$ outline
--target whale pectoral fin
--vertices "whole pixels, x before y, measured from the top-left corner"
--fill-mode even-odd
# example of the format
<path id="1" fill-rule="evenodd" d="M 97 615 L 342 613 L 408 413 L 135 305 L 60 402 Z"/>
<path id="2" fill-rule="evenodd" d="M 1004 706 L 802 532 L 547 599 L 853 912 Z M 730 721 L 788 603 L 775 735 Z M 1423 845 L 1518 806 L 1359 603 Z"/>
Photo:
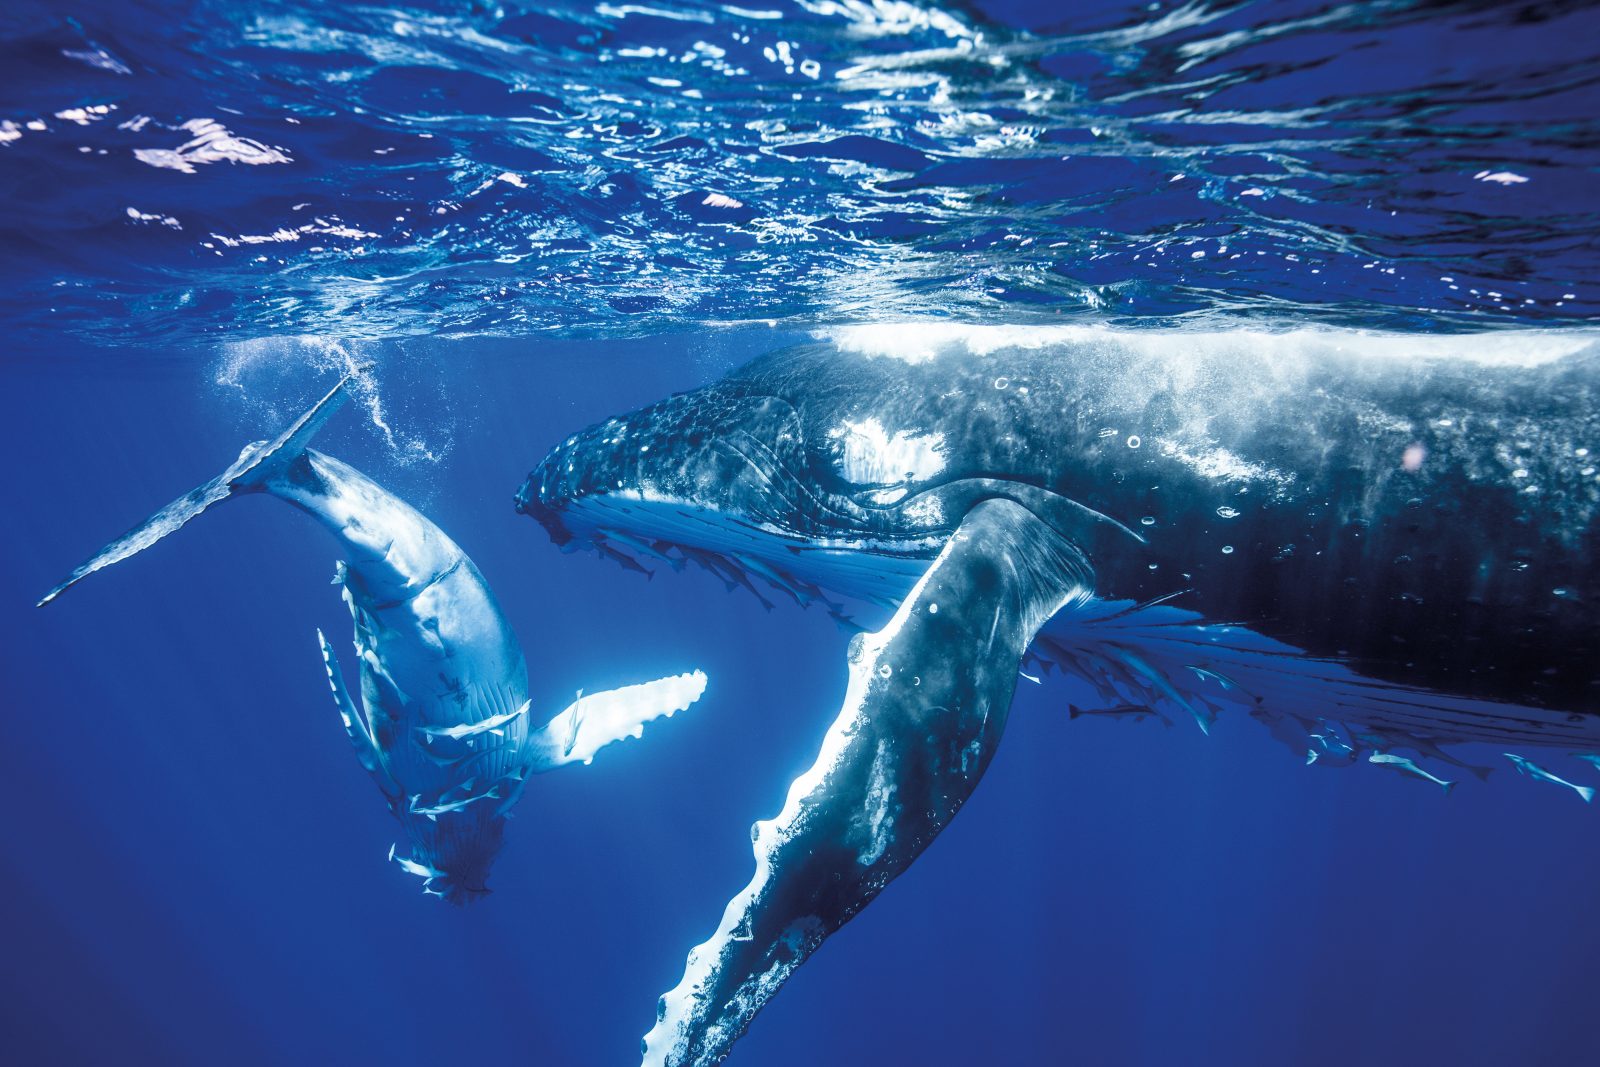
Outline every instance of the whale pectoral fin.
<path id="1" fill-rule="evenodd" d="M 367 723 L 355 706 L 344 683 L 341 669 L 333 650 L 322 631 L 318 629 L 317 633 L 328 678 L 336 706 L 360 763 L 373 777 L 385 795 L 394 802 L 402 792 L 393 781 L 383 763 Z"/>
<path id="2" fill-rule="evenodd" d="M 1337 723 L 1348 736 L 1369 738 L 1376 747 L 1408 747 L 1426 756 L 1440 759 L 1439 744 L 1478 742 L 1580 746 L 1600 742 L 1600 718 L 1449 694 L 1388 682 L 1364 675 L 1337 661 L 1313 656 L 1302 649 L 1238 625 L 1209 623 L 1196 613 L 1170 605 L 1094 600 L 1059 615 L 1038 638 L 1034 652 L 1091 685 L 1104 705 L 1143 704 L 1193 718 L 1205 730 L 1221 711 L 1243 711 L 1264 725 L 1300 758 L 1321 742 L 1317 722 Z"/>
<path id="3" fill-rule="evenodd" d="M 580 694 L 576 700 L 547 724 L 540 733 L 544 741 L 534 741 L 534 748 L 543 752 L 537 770 L 545 770 L 571 763 L 589 764 L 600 748 L 629 737 L 641 737 L 646 724 L 660 717 L 669 717 L 695 703 L 704 692 L 708 679 L 702 671 L 696 671 L 606 691 Z"/>
<path id="4" fill-rule="evenodd" d="M 968 799 L 991 759 L 1004 728 L 1022 657 L 1039 626 L 1062 606 L 1087 596 L 1093 580 L 1086 558 L 1042 520 L 1010 499 L 978 502 L 884 629 L 852 639 L 847 687 L 841 712 L 827 732 L 815 764 L 791 785 L 781 813 L 754 826 L 755 877 L 728 905 L 715 935 L 690 953 L 682 981 L 660 1003 L 657 1023 L 645 1039 L 645 1065 L 716 1064 L 792 972 L 830 935 L 868 904 L 887 883 L 907 869 Z"/>

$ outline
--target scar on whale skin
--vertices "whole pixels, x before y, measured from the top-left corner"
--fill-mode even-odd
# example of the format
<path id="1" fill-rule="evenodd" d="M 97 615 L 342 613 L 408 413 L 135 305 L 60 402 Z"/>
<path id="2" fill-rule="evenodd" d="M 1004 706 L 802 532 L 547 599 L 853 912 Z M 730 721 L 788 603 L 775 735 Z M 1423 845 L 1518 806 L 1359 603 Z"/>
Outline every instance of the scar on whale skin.
<path id="1" fill-rule="evenodd" d="M 43 606 L 85 577 L 149 547 L 213 506 L 240 495 L 264 492 L 309 514 L 338 540 L 345 555 L 334 575 L 354 622 L 362 707 L 351 698 L 333 648 L 320 630 L 316 633 L 335 704 L 359 761 L 375 781 L 408 838 L 408 856 L 391 846 L 389 858 L 423 880 L 424 891 L 459 904 L 487 892 L 486 877 L 501 845 L 504 823 L 530 775 L 574 763 L 587 765 L 602 746 L 641 733 L 648 722 L 686 708 L 703 694 L 707 679 L 700 670 L 581 697 L 542 726 L 533 725 L 526 662 L 515 636 L 479 570 L 437 525 L 352 467 L 306 446 L 344 401 L 349 375 L 277 439 L 249 445 L 225 472 L 170 504 L 82 565 L 38 602 Z"/>

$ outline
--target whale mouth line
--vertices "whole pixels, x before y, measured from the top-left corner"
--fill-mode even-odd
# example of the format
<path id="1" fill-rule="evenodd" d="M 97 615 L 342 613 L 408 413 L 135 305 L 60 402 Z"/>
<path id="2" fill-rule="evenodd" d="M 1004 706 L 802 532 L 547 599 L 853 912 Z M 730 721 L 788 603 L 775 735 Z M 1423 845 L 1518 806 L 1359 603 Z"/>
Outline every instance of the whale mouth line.
<path id="1" fill-rule="evenodd" d="M 769 610 L 775 605 L 760 590 L 761 585 L 804 608 L 820 603 L 835 619 L 844 620 L 844 604 L 828 595 L 808 564 L 821 557 L 834 567 L 841 561 L 861 560 L 862 571 L 881 570 L 880 580 L 841 588 L 829 583 L 830 593 L 891 608 L 940 549 L 943 537 L 898 538 L 843 535 L 836 537 L 807 536 L 773 526 L 748 522 L 681 499 L 630 488 L 568 499 L 557 517 L 564 537 L 554 539 L 563 552 L 593 551 L 628 570 L 653 577 L 652 565 L 664 564 L 677 572 L 690 562 L 722 581 L 729 592 L 742 588 Z"/>

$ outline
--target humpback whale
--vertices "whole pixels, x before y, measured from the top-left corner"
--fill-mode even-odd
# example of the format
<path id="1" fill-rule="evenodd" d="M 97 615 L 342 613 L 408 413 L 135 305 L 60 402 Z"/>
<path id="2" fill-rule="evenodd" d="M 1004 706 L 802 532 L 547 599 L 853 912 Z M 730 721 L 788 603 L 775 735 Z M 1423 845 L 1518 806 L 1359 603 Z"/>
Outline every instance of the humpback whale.
<path id="1" fill-rule="evenodd" d="M 893 609 L 888 623 L 851 641 L 845 700 L 812 768 L 792 784 L 779 815 L 754 827 L 755 877 L 728 905 L 713 937 L 690 952 L 681 983 L 663 997 L 643 1050 L 646 1065 L 718 1063 L 792 971 L 919 855 L 970 796 L 999 742 L 1016 678 L 1029 667 L 1066 674 L 1095 697 L 1079 713 L 1148 711 L 1153 718 L 1193 720 L 1204 731 L 1221 713 L 1251 716 L 1307 763 L 1416 769 L 1431 758 L 1470 768 L 1440 747 L 1470 741 L 1594 752 L 1600 732 L 1600 354 L 1592 344 L 1538 364 L 1504 365 L 1468 358 L 1385 358 L 1348 346 L 1219 345 L 1168 333 L 1087 336 L 1064 343 L 969 351 L 953 344 L 904 359 L 819 344 L 768 354 L 713 383 L 569 436 L 533 469 L 515 503 L 566 550 L 592 548 L 632 566 L 694 562 L 728 584 L 827 607 L 842 619 L 850 599 Z"/>
<path id="2" fill-rule="evenodd" d="M 361 764 L 375 781 L 407 837 L 406 855 L 393 845 L 388 857 L 419 878 L 426 893 L 460 904 L 487 892 L 486 877 L 501 846 L 505 821 L 530 775 L 574 763 L 588 763 L 602 746 L 641 733 L 648 722 L 690 706 L 704 692 L 706 676 L 697 671 L 612 690 L 585 694 L 543 725 L 533 723 L 527 666 L 521 647 L 478 568 L 450 537 L 426 517 L 346 463 L 308 448 L 309 442 L 341 405 L 351 378 L 347 377 L 275 440 L 253 443 L 221 474 L 162 509 L 78 568 L 38 602 L 43 607 L 84 577 L 142 551 L 217 504 L 245 494 L 268 493 L 310 515 L 336 538 L 344 554 L 334 578 L 353 617 L 361 699 L 359 711 L 346 686 L 337 656 L 322 631 L 316 632 L 334 703 Z"/>

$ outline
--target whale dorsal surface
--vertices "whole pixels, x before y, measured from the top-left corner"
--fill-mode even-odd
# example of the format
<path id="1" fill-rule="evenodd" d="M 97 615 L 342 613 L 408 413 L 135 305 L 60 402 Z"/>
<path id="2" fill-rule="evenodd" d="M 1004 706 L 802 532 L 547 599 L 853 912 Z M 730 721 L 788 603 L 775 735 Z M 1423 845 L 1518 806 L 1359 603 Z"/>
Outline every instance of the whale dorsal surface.
<path id="1" fill-rule="evenodd" d="M 977 499 L 1011 497 L 1084 546 L 1096 570 L 1098 605 L 1045 629 L 1057 646 L 1068 638 L 1171 639 L 1173 626 L 1205 627 L 1182 640 L 1330 664 L 1329 679 L 1438 694 L 1458 710 L 1473 702 L 1529 708 L 1529 719 L 1559 724 L 1600 711 L 1600 471 L 1600 345 L 1536 366 L 1354 354 L 1334 345 L 1274 348 L 1267 334 L 1242 347 L 1108 334 L 1086 342 L 976 354 L 958 347 L 912 363 L 819 346 L 770 354 L 709 386 L 578 433 L 544 459 L 521 491 L 521 509 L 543 520 L 554 536 L 650 563 L 637 548 L 706 565 L 724 578 L 815 600 L 828 593 L 897 604 Z M 1451 736 L 1449 711 L 1433 736 Z M 1552 726 L 1558 744 L 1578 735 Z"/>
<path id="2" fill-rule="evenodd" d="M 823 344 L 769 354 L 709 385 L 576 433 L 543 458 L 517 501 L 564 548 L 591 547 L 634 568 L 692 563 L 770 603 L 785 598 L 849 619 L 863 601 L 895 612 L 884 628 L 857 639 L 844 707 L 812 771 L 794 783 L 782 816 L 755 829 L 757 877 L 730 905 L 714 938 L 696 949 L 646 1041 L 646 1064 L 716 1063 L 793 968 L 915 858 L 965 799 L 993 751 L 1017 672 L 1060 670 L 1092 696 L 1071 711 L 1211 724 L 1219 714 L 1249 715 L 1308 763 L 1373 765 L 1450 788 L 1460 773 L 1487 774 L 1448 749 L 1461 741 L 1590 753 L 1600 747 L 1600 349 L 1585 338 L 1556 359 L 1496 361 L 1446 349 L 1363 351 L 1358 335 L 1215 336 L 1086 332 L 1049 344 L 934 348 L 904 360 Z M 1589 798 L 1593 792 L 1512 751 L 1512 766 Z M 987 708 L 980 726 L 953 709 Z"/>

